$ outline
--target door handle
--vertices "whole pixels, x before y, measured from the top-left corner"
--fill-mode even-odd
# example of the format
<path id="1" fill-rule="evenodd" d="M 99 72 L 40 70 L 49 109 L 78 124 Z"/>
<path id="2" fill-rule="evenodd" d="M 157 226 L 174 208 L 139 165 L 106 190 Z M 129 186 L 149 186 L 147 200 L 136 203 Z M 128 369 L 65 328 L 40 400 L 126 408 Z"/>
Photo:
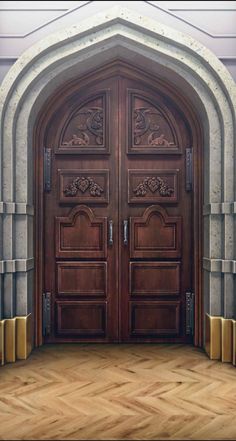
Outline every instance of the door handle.
<path id="1" fill-rule="evenodd" d="M 109 228 L 108 241 L 110 246 L 114 245 L 113 244 L 113 221 L 111 220 L 109 220 Z"/>
<path id="2" fill-rule="evenodd" d="M 123 235 L 124 237 L 123 236 L 124 245 L 127 246 L 128 244 L 128 220 L 124 220 L 123 223 Z"/>

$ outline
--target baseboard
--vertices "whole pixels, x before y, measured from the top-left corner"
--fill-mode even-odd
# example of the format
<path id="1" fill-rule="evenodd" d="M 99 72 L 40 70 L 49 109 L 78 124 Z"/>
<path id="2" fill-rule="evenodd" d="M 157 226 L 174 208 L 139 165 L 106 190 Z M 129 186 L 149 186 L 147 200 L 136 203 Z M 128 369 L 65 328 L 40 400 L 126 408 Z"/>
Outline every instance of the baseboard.
<path id="1" fill-rule="evenodd" d="M 208 314 L 206 314 L 205 319 L 205 349 L 210 359 L 220 359 L 221 355 L 221 318 L 219 317 L 213 317 Z"/>
<path id="2" fill-rule="evenodd" d="M 5 359 L 5 320 L 1 320 L 0 323 L 0 365 L 4 365 Z"/>
<path id="3" fill-rule="evenodd" d="M 205 349 L 210 359 L 215 360 L 220 360 L 223 362 L 228 362 L 232 363 L 236 366 L 236 321 L 232 319 L 226 319 L 222 317 L 211 316 L 207 313 L 205 316 Z"/>
<path id="4" fill-rule="evenodd" d="M 23 360 L 27 359 L 30 354 L 32 350 L 32 317 L 30 313 L 28 316 L 16 317 L 10 319 L 0 320 L 0 364 L 2 365 L 6 363 L 12 363 L 18 360 Z"/>

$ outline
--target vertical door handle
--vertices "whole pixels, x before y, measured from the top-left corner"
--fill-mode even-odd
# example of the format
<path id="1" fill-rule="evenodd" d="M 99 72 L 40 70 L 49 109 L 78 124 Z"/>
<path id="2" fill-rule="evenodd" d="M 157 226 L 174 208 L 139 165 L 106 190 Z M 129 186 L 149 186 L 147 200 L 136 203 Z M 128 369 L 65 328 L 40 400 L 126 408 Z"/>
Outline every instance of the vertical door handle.
<path id="1" fill-rule="evenodd" d="M 109 230 L 108 237 L 109 235 L 108 239 L 109 245 L 112 246 L 113 244 L 113 221 L 111 220 L 109 220 Z"/>
<path id="2" fill-rule="evenodd" d="M 128 220 L 124 220 L 123 223 L 123 235 L 124 237 L 123 236 L 124 245 L 127 246 L 128 244 Z"/>

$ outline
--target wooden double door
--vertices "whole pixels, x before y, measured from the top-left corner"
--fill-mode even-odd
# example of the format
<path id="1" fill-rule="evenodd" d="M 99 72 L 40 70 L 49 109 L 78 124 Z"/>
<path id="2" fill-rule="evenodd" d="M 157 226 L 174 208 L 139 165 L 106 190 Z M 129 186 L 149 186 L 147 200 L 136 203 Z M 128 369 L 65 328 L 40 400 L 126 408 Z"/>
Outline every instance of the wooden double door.
<path id="1" fill-rule="evenodd" d="M 164 95 L 146 81 L 119 74 L 94 81 L 84 87 L 78 86 L 51 118 L 45 135 L 46 152 L 46 168 L 51 160 L 50 171 L 45 168 L 44 218 L 44 249 L 45 266 L 44 291 L 50 294 L 50 323 L 45 336 L 45 342 L 67 341 L 100 342 L 186 342 L 192 338 L 186 332 L 186 293 L 192 289 L 192 226 L 191 193 L 186 185 L 186 149 L 191 148 L 191 136 L 183 115 L 169 97 Z"/>

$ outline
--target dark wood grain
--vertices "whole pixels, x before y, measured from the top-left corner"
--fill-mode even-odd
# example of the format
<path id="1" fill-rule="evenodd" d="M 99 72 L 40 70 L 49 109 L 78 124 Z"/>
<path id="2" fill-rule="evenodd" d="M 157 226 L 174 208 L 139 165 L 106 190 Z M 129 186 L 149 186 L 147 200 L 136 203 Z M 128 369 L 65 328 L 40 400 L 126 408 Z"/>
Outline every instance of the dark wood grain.
<path id="1" fill-rule="evenodd" d="M 83 205 L 78 205 L 71 210 L 70 209 L 68 216 L 64 217 L 55 217 L 55 229 L 56 251 L 56 258 L 101 258 L 105 259 L 107 256 L 107 217 L 96 217 L 92 209 Z"/>
<path id="2" fill-rule="evenodd" d="M 180 262 L 143 262 L 130 262 L 130 272 L 129 276 L 130 284 L 130 293 L 132 296 L 156 296 L 154 297 L 180 295 Z"/>
<path id="3" fill-rule="evenodd" d="M 185 341 L 192 341 L 185 333 L 185 292 L 191 290 L 193 285 L 193 268 L 191 264 L 191 257 L 193 253 L 193 241 L 192 194 L 185 190 L 185 149 L 192 144 L 192 135 L 185 119 L 179 111 L 177 105 L 157 89 L 151 87 L 143 82 L 128 78 L 122 78 L 120 87 L 121 113 L 120 133 L 121 141 L 121 164 L 122 184 L 120 188 L 120 205 L 122 209 L 122 218 L 129 221 L 129 246 L 123 245 L 120 262 L 121 272 L 121 282 L 120 321 L 121 339 L 128 342 L 130 338 L 137 341 L 155 339 L 159 336 L 170 338 L 179 338 Z M 179 284 L 179 292 L 169 290 L 163 305 L 156 302 L 155 295 L 160 295 L 159 288 L 167 293 L 170 282 L 163 283 L 159 278 L 159 284 L 155 292 L 147 277 L 140 280 L 143 293 L 153 291 L 150 295 L 145 295 L 145 304 L 138 288 L 139 295 L 131 302 L 132 295 L 129 288 L 132 283 L 127 267 L 137 259 L 139 259 L 150 265 L 154 262 L 162 261 L 180 263 Z M 147 177 L 155 177 L 159 171 L 166 174 L 163 190 L 168 192 L 168 188 L 174 188 L 174 183 L 169 181 L 167 177 L 169 170 L 178 170 L 178 197 L 174 204 L 168 203 L 168 199 L 159 197 L 158 204 L 141 204 L 140 195 L 136 204 L 131 204 L 127 198 L 128 170 L 130 177 L 147 170 Z M 155 179 L 148 184 L 148 197 L 154 193 L 160 182 Z"/>
<path id="4" fill-rule="evenodd" d="M 117 164 L 118 148 L 118 118 L 117 114 L 118 92 L 118 83 L 115 77 L 84 88 L 78 86 L 74 92 L 66 91 L 64 104 L 52 113 L 47 127 L 45 143 L 51 147 L 53 153 L 52 174 L 52 192 L 45 194 L 45 285 L 48 291 L 52 292 L 53 306 L 52 314 L 53 332 L 45 341 L 51 342 L 63 339 L 90 339 L 94 341 L 113 341 L 117 339 L 118 319 L 118 283 L 115 276 L 117 272 L 118 240 L 118 168 Z M 114 247 L 108 245 L 108 223 L 112 218 L 114 226 Z M 99 303 L 94 302 L 99 298 Z"/>
<path id="5" fill-rule="evenodd" d="M 83 262 L 79 261 L 75 262 L 61 262 L 57 263 L 57 290 L 58 296 L 62 297 L 72 296 L 73 298 L 78 297 L 106 297 L 107 293 L 107 262 Z"/>
<path id="6" fill-rule="evenodd" d="M 176 91 L 167 84 L 119 61 L 74 82 L 69 83 L 48 102 L 46 111 L 40 115 L 35 132 L 35 143 L 41 147 L 36 155 L 36 203 L 38 216 L 36 228 L 37 264 L 36 310 L 37 324 L 37 343 L 42 341 L 40 326 L 41 318 L 40 306 L 42 289 L 52 293 L 53 305 L 51 314 L 53 333 L 44 341 L 48 342 L 65 341 L 158 341 L 192 341 L 185 333 L 185 292 L 194 289 L 196 294 L 195 343 L 200 345 L 202 330 L 200 323 L 202 311 L 201 288 L 201 188 L 199 179 L 201 175 L 201 159 L 197 152 L 201 133 L 193 111 Z M 52 149 L 52 191 L 43 194 L 42 144 Z M 193 193 L 185 190 L 185 149 L 193 146 L 194 158 L 194 172 Z M 123 220 L 128 220 L 128 245 L 124 244 Z M 113 224 L 113 244 L 108 244 L 108 228 L 110 219 Z M 70 326 L 70 318 L 76 324 L 74 332 Z M 99 307 L 97 311 L 94 305 L 97 297 Z M 157 300 L 164 304 L 159 308 Z M 83 325 L 88 317 L 88 326 Z M 105 317 L 101 326 L 100 317 Z M 101 329 L 98 333 L 90 330 Z M 80 329 L 81 316 L 83 324 Z"/>
<path id="7" fill-rule="evenodd" d="M 140 301 L 138 302 L 130 302 L 130 332 L 131 336 L 142 336 L 148 338 L 159 336 L 178 336 L 180 332 L 180 302 L 169 300 L 171 301 L 147 302 Z"/>
<path id="8" fill-rule="evenodd" d="M 89 302 L 91 303 L 68 301 L 60 302 L 56 301 L 57 315 L 57 322 L 56 335 L 73 336 L 93 337 L 106 335 L 106 324 L 107 320 L 106 313 L 106 302 L 101 303 Z"/>
<path id="9" fill-rule="evenodd" d="M 182 216 L 168 216 L 166 211 L 163 207 L 156 205 L 147 208 L 140 217 L 130 217 L 130 258 L 177 258 L 181 257 L 181 244 Z"/>

